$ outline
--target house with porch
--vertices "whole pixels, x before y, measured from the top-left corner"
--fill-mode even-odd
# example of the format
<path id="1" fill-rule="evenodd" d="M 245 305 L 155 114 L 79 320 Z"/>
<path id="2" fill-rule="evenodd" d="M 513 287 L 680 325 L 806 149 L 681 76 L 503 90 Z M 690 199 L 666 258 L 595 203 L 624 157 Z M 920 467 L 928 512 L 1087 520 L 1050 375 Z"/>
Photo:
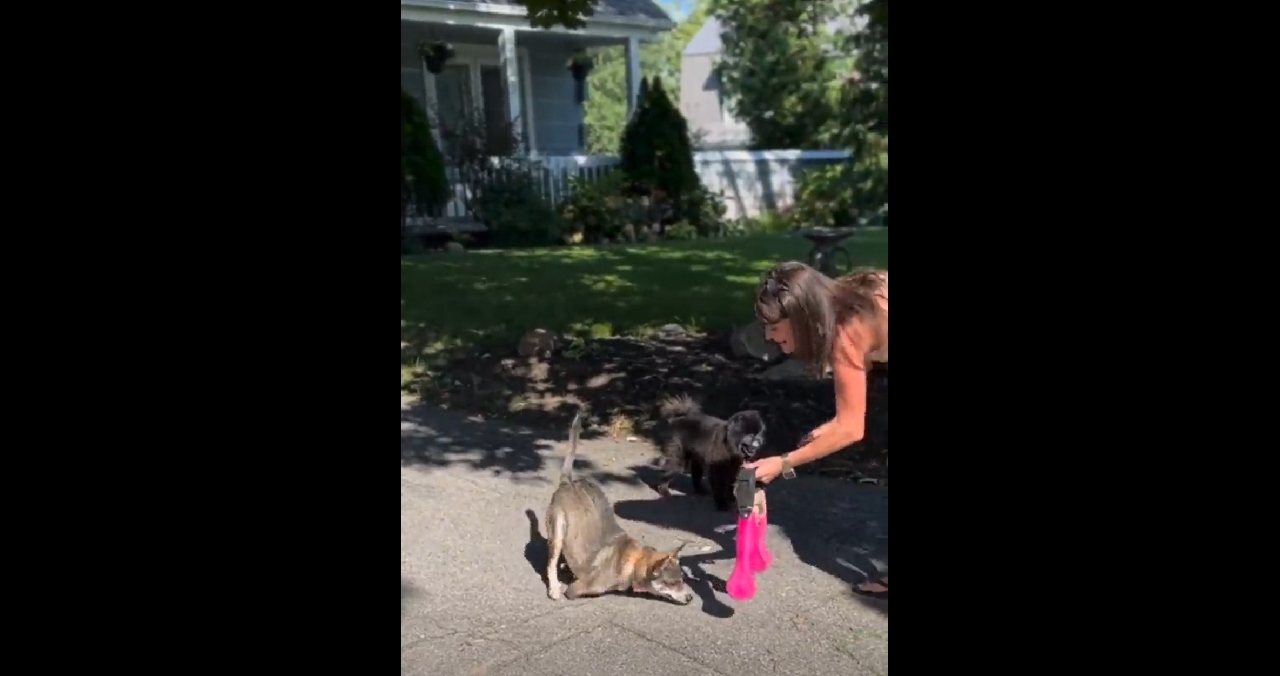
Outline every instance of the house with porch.
<path id="1" fill-rule="evenodd" d="M 568 67 L 569 60 L 589 47 L 624 46 L 627 63 L 629 106 L 633 111 L 640 86 L 640 44 L 654 40 L 676 25 L 653 0 L 600 0 L 583 29 L 536 29 L 530 26 L 525 8 L 512 0 L 401 0 L 401 85 L 423 105 L 437 130 L 439 116 L 458 119 L 467 111 L 492 125 L 514 123 L 525 152 L 541 159 L 545 168 L 583 163 L 586 135 L 583 106 L 587 85 L 576 82 Z M 439 73 L 429 72 L 417 48 L 423 41 L 450 43 L 455 53 Z"/>

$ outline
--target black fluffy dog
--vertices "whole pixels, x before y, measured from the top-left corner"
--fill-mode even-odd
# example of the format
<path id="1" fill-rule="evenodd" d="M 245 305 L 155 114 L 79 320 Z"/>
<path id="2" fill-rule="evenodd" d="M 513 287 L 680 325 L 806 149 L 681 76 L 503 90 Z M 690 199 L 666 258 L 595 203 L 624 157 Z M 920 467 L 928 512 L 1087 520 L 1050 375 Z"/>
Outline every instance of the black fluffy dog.
<path id="1" fill-rule="evenodd" d="M 690 473 L 695 494 L 705 494 L 701 479 L 705 473 L 717 511 L 730 511 L 733 506 L 736 475 L 744 460 L 753 457 L 763 446 L 766 426 L 760 414 L 753 410 L 741 411 L 725 420 L 703 413 L 699 405 L 687 396 L 666 399 L 659 408 L 660 425 L 657 430 L 663 456 L 664 478 L 656 489 L 664 496 L 669 496 L 669 486 L 676 476 L 687 468 Z"/>

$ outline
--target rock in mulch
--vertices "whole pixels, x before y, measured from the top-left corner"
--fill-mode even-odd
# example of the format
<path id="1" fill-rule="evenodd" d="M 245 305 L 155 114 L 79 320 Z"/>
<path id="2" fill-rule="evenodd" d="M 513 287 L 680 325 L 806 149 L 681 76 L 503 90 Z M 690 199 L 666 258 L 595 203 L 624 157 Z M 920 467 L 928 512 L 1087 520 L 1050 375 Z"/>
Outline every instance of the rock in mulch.
<path id="1" fill-rule="evenodd" d="M 730 347 L 734 356 L 759 359 L 769 363 L 775 362 L 783 356 L 781 351 L 776 344 L 766 340 L 762 323 L 758 320 L 754 320 L 750 323 L 735 329 L 730 338 Z"/>
<path id="2" fill-rule="evenodd" d="M 765 454 L 778 454 L 793 450 L 802 436 L 834 416 L 834 394 L 831 381 L 804 376 L 769 380 L 761 376 L 778 367 L 796 368 L 789 360 L 771 368 L 764 360 L 732 358 L 729 335 L 695 335 L 660 331 L 653 339 L 615 338 L 591 339 L 560 347 L 549 332 L 529 332 L 515 351 L 485 350 L 455 356 L 446 363 L 428 366 L 413 386 L 424 402 L 455 410 L 513 421 L 551 431 L 566 430 L 575 412 L 585 410 L 588 426 L 606 429 L 626 427 L 629 433 L 650 440 L 658 405 L 667 396 L 690 394 L 711 414 L 726 417 L 746 408 L 760 411 L 769 426 Z M 867 440 L 818 462 L 798 470 L 887 483 L 887 373 L 872 371 Z"/>
<path id="3" fill-rule="evenodd" d="M 668 340 L 676 340 L 684 337 L 688 334 L 681 325 L 672 323 L 664 325 L 657 330 L 657 337 Z"/>
<path id="4" fill-rule="evenodd" d="M 556 347 L 555 336 L 547 330 L 538 328 L 530 331 L 523 336 L 517 346 L 517 353 L 523 358 L 549 356 Z"/>

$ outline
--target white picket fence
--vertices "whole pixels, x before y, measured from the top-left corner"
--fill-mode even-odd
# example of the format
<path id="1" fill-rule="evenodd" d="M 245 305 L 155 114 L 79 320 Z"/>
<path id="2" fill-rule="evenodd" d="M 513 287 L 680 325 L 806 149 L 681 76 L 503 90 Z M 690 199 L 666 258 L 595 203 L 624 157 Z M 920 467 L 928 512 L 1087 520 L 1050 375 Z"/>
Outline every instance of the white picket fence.
<path id="1" fill-rule="evenodd" d="M 795 181 L 802 172 L 811 168 L 846 161 L 851 157 L 847 150 L 783 150 L 779 151 L 709 151 L 693 153 L 695 166 L 704 186 L 724 199 L 727 208 L 726 217 L 730 220 L 755 216 L 785 208 L 795 200 Z M 620 160 L 616 156 L 577 155 L 573 156 L 540 156 L 536 158 L 542 196 L 556 206 L 568 198 L 572 178 L 579 177 L 592 181 L 599 180 L 616 167 Z M 444 215 L 455 219 L 467 216 L 463 200 L 465 188 L 454 169 L 450 169 L 449 174 L 455 193 Z"/>

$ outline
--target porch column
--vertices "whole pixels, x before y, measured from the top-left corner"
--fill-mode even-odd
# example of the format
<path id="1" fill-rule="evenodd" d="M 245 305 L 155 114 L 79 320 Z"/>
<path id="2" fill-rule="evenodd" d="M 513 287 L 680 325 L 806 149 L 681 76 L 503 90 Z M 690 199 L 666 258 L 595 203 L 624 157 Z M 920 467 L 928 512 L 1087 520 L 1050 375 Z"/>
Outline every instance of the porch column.
<path id="1" fill-rule="evenodd" d="M 628 37 L 625 47 L 625 54 L 627 66 L 626 72 L 628 97 L 627 102 L 627 110 L 629 120 L 637 108 L 641 77 L 640 58 L 640 46 L 639 39 L 635 37 Z"/>
<path id="2" fill-rule="evenodd" d="M 499 37 L 499 53 L 502 73 L 506 83 L 506 95 L 509 117 L 514 129 L 520 137 L 521 145 L 526 152 L 530 152 L 529 141 L 523 132 L 522 99 L 522 91 L 516 45 L 515 28 L 507 27 L 501 30 Z"/>

